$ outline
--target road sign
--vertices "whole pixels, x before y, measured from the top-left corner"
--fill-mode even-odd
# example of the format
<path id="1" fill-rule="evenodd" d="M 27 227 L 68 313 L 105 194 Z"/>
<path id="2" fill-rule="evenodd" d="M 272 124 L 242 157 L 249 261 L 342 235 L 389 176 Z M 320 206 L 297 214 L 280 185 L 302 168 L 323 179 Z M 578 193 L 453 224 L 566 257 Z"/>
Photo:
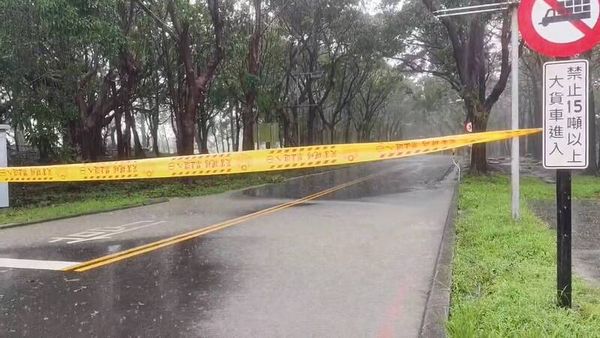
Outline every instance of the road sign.
<path id="1" fill-rule="evenodd" d="M 543 92 L 544 122 L 544 151 L 543 166 L 548 169 L 586 169 L 588 164 L 588 60 L 569 60 L 565 61 L 548 62 L 544 64 L 544 88 Z"/>
<path id="2" fill-rule="evenodd" d="M 465 123 L 465 127 L 464 128 L 466 132 L 471 133 L 473 132 L 473 125 L 471 121 Z"/>
<path id="3" fill-rule="evenodd" d="M 591 49 L 600 42 L 600 0 L 567 0 L 563 1 L 553 0 L 522 0 L 519 7 L 519 24 L 522 37 L 530 48 L 546 56 L 561 57 L 571 56 L 582 53 Z"/>

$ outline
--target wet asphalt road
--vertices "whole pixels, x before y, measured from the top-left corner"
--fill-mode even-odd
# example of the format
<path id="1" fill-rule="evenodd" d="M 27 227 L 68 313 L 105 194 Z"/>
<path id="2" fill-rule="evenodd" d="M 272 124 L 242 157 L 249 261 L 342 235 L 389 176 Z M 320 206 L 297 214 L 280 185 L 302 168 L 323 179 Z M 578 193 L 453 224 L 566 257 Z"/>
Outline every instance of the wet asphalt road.
<path id="1" fill-rule="evenodd" d="M 0 258 L 82 262 L 265 209 L 370 175 L 368 179 L 306 203 L 261 216 L 231 227 L 81 273 L 0 267 L 0 337 L 308 337 L 413 337 L 418 335 L 455 182 L 453 166 L 448 156 L 425 156 L 346 168 L 291 180 L 285 183 L 207 197 L 174 200 L 163 204 L 16 228 L 0 230 Z"/>

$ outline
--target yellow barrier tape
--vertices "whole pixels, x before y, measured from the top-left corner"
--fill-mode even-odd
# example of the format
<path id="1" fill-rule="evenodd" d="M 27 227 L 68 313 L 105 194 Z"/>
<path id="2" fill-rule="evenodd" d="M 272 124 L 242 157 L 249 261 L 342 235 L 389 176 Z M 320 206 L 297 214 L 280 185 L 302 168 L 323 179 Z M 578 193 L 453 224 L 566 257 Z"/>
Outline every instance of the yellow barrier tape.
<path id="1" fill-rule="evenodd" d="M 538 133 L 542 129 L 519 129 L 521 130 L 494 131 L 414 140 L 372 143 L 344 144 L 300 147 L 200 155 L 169 157 L 136 160 L 45 166 L 0 168 L 0 182 L 50 182 L 123 180 L 176 177 L 202 176 L 271 171 L 358 163 L 400 158 L 452 149 L 478 143 L 490 142 Z"/>

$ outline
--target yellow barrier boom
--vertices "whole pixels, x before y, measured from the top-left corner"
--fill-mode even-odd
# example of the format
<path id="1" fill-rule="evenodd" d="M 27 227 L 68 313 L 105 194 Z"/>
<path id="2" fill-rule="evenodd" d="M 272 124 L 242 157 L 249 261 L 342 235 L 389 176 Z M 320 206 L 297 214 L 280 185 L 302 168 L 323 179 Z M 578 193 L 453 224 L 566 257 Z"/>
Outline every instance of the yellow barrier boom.
<path id="1" fill-rule="evenodd" d="M 124 180 L 177 177 L 203 176 L 309 168 L 393 159 L 448 150 L 473 144 L 496 141 L 538 133 L 542 129 L 519 129 L 521 130 L 494 131 L 413 140 L 386 142 L 325 145 L 249 151 L 214 154 L 168 157 L 136 160 L 42 166 L 0 168 L 0 182 L 47 182 Z"/>

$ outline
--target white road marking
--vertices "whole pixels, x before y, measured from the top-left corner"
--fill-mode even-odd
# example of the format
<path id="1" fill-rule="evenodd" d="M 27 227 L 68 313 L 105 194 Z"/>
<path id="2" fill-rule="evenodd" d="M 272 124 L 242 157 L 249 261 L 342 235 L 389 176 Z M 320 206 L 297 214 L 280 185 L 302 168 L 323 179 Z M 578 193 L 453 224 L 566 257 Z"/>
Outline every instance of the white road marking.
<path id="1" fill-rule="evenodd" d="M 21 259 L 4 258 L 0 258 L 0 267 L 11 268 L 29 269 L 48 270 L 61 270 L 67 267 L 76 265 L 81 263 L 80 262 L 60 261 L 39 260 Z"/>
<path id="2" fill-rule="evenodd" d="M 106 239 L 110 239 L 112 236 L 132 231 L 159 224 L 165 223 L 167 221 L 159 221 L 155 222 L 151 221 L 139 221 L 137 222 L 129 223 L 116 226 L 111 226 L 89 229 L 78 233 L 67 235 L 63 237 L 52 237 L 49 243 L 53 243 L 62 241 L 66 241 L 67 244 L 72 244 L 89 241 Z M 142 224 L 137 226 L 131 227 L 132 225 L 136 225 L 138 224 Z"/>

